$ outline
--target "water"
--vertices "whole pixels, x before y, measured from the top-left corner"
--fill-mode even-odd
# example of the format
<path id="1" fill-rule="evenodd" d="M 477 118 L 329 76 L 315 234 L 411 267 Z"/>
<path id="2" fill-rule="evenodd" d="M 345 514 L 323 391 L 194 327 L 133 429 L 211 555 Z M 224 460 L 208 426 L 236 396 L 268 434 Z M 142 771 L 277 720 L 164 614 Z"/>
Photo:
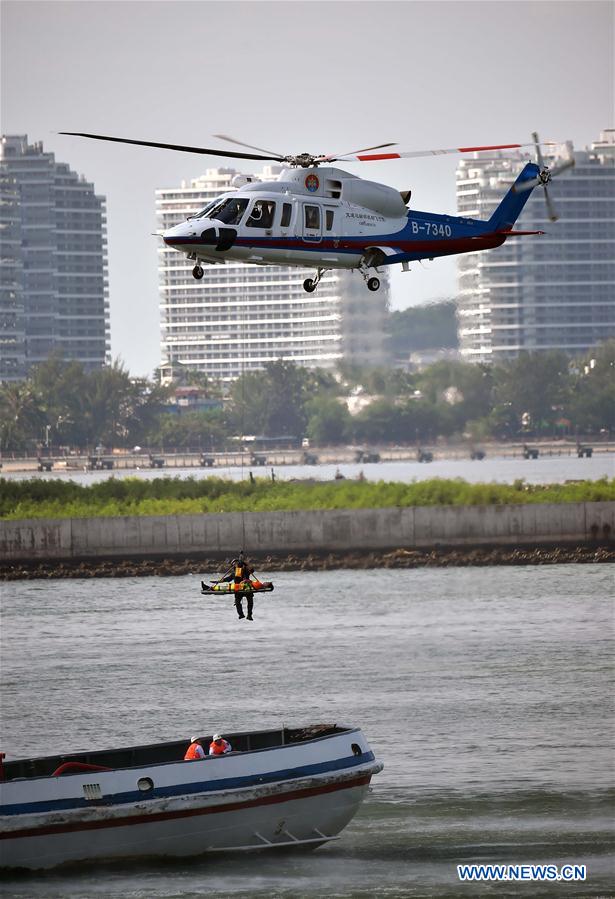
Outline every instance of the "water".
<path id="1" fill-rule="evenodd" d="M 511 483 L 521 477 L 531 484 L 562 483 L 568 480 L 596 480 L 604 477 L 615 478 L 615 453 L 599 453 L 588 459 L 580 459 L 575 456 L 544 456 L 536 460 L 506 457 L 490 457 L 480 462 L 467 459 L 441 459 L 428 464 L 411 461 L 384 462 L 376 464 L 325 464 L 313 466 L 297 465 L 273 466 L 276 479 L 302 479 L 333 480 L 337 469 L 347 478 L 356 479 L 361 472 L 367 480 L 407 482 L 436 478 L 460 478 L 472 483 Z M 57 478 L 87 485 L 112 477 L 120 478 L 135 477 L 150 479 L 163 477 L 198 478 L 216 477 L 237 480 L 246 479 L 251 469 L 255 477 L 270 477 L 272 466 L 260 467 L 238 466 L 204 468 L 132 469 L 118 469 L 111 471 L 54 471 L 50 473 L 28 472 L 1 472 L 2 476 L 11 479 L 39 478 L 44 479 Z"/>
<path id="2" fill-rule="evenodd" d="M 613 894 L 613 689 L 611 669 L 613 626 L 613 568 L 566 565 L 549 567 L 276 573 L 276 592 L 256 599 L 255 622 L 237 621 L 229 598 L 199 596 L 198 577 L 16 582 L 3 587 L 3 750 L 13 757 L 172 739 L 190 734 L 331 721 L 359 724 L 384 764 L 362 809 L 338 841 L 312 854 L 122 864 L 2 879 L 4 896 L 55 899 L 188 897 L 422 897 L 495 895 L 604 896 Z M 577 884 L 459 884 L 455 865 L 466 862 L 587 864 L 588 882 Z"/>

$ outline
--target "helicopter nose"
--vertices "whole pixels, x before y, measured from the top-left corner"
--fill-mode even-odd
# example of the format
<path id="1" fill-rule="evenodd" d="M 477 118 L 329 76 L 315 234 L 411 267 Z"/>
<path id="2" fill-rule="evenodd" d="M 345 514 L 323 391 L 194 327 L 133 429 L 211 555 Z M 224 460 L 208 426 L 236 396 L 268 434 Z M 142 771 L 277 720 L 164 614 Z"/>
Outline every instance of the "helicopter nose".
<path id="1" fill-rule="evenodd" d="M 189 232 L 186 229 L 184 224 L 182 223 L 171 228 L 163 234 L 163 240 L 166 245 L 172 247 L 176 247 L 184 243 L 186 238 L 191 236 Z"/>
<path id="2" fill-rule="evenodd" d="M 218 251 L 224 251 L 230 249 L 233 245 L 237 237 L 237 229 L 226 227 L 222 224 L 218 226 L 207 228 L 200 234 L 198 243 L 208 246 L 213 246 Z"/>
<path id="3" fill-rule="evenodd" d="M 208 227 L 199 234 L 193 225 L 183 223 L 170 229 L 163 234 L 163 240 L 166 245 L 173 248 L 181 248 L 189 244 L 197 243 L 202 245 L 214 247 L 218 251 L 228 250 L 232 247 L 237 237 L 237 231 L 232 228 L 222 227 Z"/>

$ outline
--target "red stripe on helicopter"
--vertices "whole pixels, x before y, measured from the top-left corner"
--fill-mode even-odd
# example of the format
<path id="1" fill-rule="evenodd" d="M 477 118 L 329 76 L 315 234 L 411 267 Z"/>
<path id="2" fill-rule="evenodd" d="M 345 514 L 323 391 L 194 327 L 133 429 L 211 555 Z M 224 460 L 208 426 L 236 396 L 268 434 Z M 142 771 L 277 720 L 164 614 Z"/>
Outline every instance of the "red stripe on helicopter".
<path id="1" fill-rule="evenodd" d="M 372 237 L 337 241 L 337 247 L 331 239 L 315 243 L 305 242 L 301 238 L 263 240 L 245 239 L 238 239 L 235 245 L 267 250 L 292 249 L 322 253 L 348 252 L 360 254 L 370 247 L 381 245 L 403 253 L 424 252 L 426 257 L 445 250 L 455 253 L 471 251 L 483 248 L 488 249 L 501 245 L 507 237 L 507 232 L 490 232 L 485 234 L 454 237 L 442 239 L 422 240 L 403 238 L 378 240 L 376 234 Z M 191 238 L 192 242 L 198 242 Z"/>
<path id="2" fill-rule="evenodd" d="M 441 155 L 448 152 L 458 152 L 462 153 L 506 149 L 520 148 L 524 145 L 518 144 L 510 144 L 508 145 L 495 145 L 455 148 L 453 151 L 433 151 L 425 153 L 417 153 L 416 156 L 425 155 Z M 361 161 L 374 161 L 403 158 L 406 156 L 410 157 L 414 155 L 413 153 L 403 154 L 391 153 L 385 154 L 370 154 L 358 155 L 356 158 Z"/>
<path id="3" fill-rule="evenodd" d="M 388 154 L 359 155 L 358 154 L 357 159 L 361 161 L 377 160 L 396 159 L 401 158 L 401 154 L 391 153 Z"/>
<path id="4" fill-rule="evenodd" d="M 472 152 L 492 150 L 506 149 L 519 148 L 523 146 L 520 144 L 512 144 L 508 145 L 501 145 L 485 146 L 469 147 L 457 148 L 459 152 L 465 153 L 466 152 Z"/>
<path id="5" fill-rule="evenodd" d="M 301 238 L 269 239 L 239 238 L 233 246 L 240 248 L 245 247 L 268 250 L 292 249 L 319 253 L 325 252 L 353 252 L 360 254 L 367 248 L 380 244 L 402 253 L 425 252 L 425 256 L 430 256 L 445 250 L 454 253 L 473 251 L 479 248 L 491 248 L 501 245 L 506 239 L 509 232 L 501 231 L 482 234 L 429 240 L 414 240 L 410 238 L 385 239 L 376 235 L 366 238 L 339 240 L 325 239 L 315 243 L 305 241 Z M 199 237 L 180 237 L 165 241 L 171 246 L 182 247 L 188 245 L 199 245 Z"/>

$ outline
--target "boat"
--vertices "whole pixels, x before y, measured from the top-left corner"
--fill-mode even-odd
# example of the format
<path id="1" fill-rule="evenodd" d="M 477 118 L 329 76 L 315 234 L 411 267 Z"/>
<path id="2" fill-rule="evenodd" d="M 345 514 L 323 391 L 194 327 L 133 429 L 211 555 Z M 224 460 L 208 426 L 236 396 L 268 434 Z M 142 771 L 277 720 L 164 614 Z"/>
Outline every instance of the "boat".
<path id="1" fill-rule="evenodd" d="M 345 725 L 316 724 L 302 727 L 225 734 L 233 749 L 230 753 L 185 762 L 186 740 L 131 747 L 4 761 L 0 771 L 0 868 L 46 869 L 69 863 L 132 858 L 194 856 L 212 852 L 246 852 L 288 848 L 315 848 L 335 839 L 354 816 L 366 794 L 372 776 L 383 769 L 359 728 Z M 206 748 L 213 737 L 205 735 L 201 740 Z"/>

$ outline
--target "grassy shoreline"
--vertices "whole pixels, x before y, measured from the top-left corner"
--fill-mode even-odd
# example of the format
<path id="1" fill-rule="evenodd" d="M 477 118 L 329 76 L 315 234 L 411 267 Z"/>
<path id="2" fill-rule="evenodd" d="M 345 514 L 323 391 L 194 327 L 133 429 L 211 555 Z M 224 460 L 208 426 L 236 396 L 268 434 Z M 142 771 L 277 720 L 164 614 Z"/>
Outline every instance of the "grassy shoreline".
<path id="1" fill-rule="evenodd" d="M 451 505 L 456 506 L 614 501 L 615 497 L 615 478 L 564 484 L 530 485 L 521 480 L 510 484 L 471 484 L 460 479 L 434 479 L 412 483 L 355 481 L 317 482 L 272 481 L 265 479 L 239 482 L 217 478 L 162 478 L 144 480 L 136 478 L 110 479 L 84 487 L 72 481 L 38 480 L 14 481 L 0 478 L 0 518 L 9 520 L 133 516 L 187 515 L 247 511 L 285 511 Z"/>

